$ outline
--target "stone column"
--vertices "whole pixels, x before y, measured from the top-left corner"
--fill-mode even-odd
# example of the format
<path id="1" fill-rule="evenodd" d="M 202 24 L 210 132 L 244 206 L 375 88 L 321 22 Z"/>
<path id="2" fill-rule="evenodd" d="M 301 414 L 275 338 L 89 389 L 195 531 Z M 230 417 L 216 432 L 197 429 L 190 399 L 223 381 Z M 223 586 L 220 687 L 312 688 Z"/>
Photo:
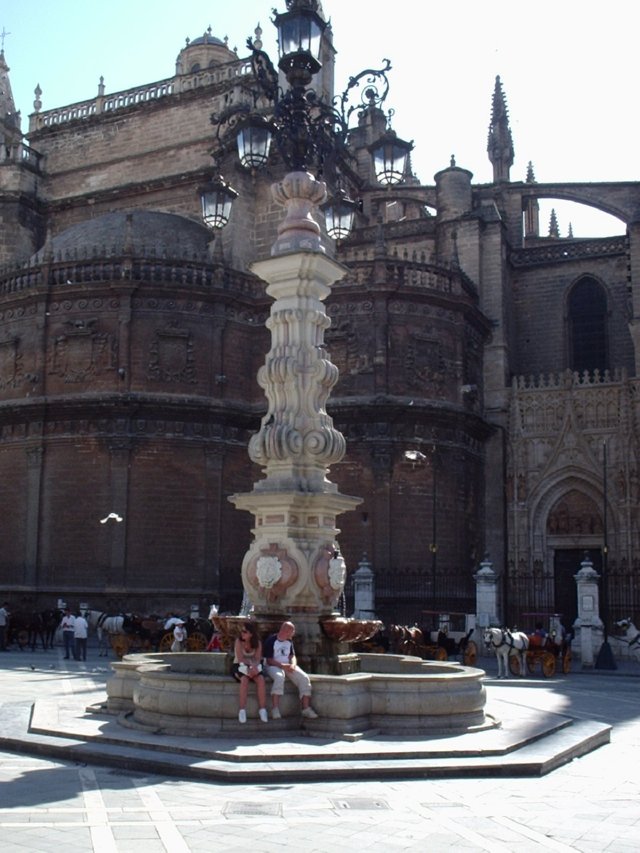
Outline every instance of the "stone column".
<path id="1" fill-rule="evenodd" d="M 365 554 L 361 560 L 358 568 L 354 574 L 354 609 L 353 618 L 371 620 L 376 619 L 375 612 L 375 576 L 370 563 Z"/>
<path id="2" fill-rule="evenodd" d="M 575 636 L 579 641 L 580 655 L 583 668 L 592 668 L 594 664 L 594 646 L 600 647 L 602 640 L 603 624 L 599 615 L 599 576 L 595 570 L 589 556 L 585 555 L 578 573 L 574 576 L 577 586 L 578 617 L 574 623 Z"/>
<path id="3" fill-rule="evenodd" d="M 490 626 L 495 626 L 500 624 L 498 613 L 498 579 L 487 554 L 474 576 L 476 583 L 476 626 L 481 631 Z"/>
<path id="4" fill-rule="evenodd" d="M 257 613 L 275 619 L 285 615 L 294 619 L 306 661 L 317 671 L 332 656 L 321 628 L 321 620 L 335 612 L 347 578 L 344 560 L 336 557 L 337 515 L 355 508 L 362 499 L 343 495 L 327 477 L 329 466 L 343 459 L 347 443 L 325 410 L 328 397 L 338 378 L 337 368 L 325 357 L 324 332 L 330 323 L 324 304 L 333 283 L 345 274 L 346 269 L 326 256 L 319 241 L 319 227 L 312 218 L 313 209 L 325 195 L 324 185 L 305 173 L 296 172 L 287 176 L 273 190 L 275 198 L 287 207 L 287 216 L 281 227 L 270 259 L 253 263 L 251 271 L 267 282 L 266 292 L 274 299 L 267 325 L 271 333 L 271 348 L 257 376 L 269 406 L 259 431 L 249 442 L 249 457 L 264 470 L 264 479 L 255 483 L 252 492 L 230 496 L 236 507 L 255 515 L 254 539 L 242 563 L 243 585 Z"/>

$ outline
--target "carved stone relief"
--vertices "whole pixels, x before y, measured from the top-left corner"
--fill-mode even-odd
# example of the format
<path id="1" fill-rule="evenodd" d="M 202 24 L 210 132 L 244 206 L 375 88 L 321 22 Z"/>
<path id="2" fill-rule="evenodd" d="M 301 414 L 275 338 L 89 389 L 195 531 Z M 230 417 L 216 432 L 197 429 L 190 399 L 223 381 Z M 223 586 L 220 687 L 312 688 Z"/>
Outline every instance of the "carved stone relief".
<path id="1" fill-rule="evenodd" d="M 447 370 L 442 343 L 436 339 L 421 335 L 413 334 L 410 339 L 405 350 L 404 364 L 408 385 L 428 392 L 433 396 L 443 396 Z"/>
<path id="2" fill-rule="evenodd" d="M 155 331 L 155 338 L 151 345 L 148 372 L 148 378 L 157 381 L 190 383 L 196 383 L 196 371 L 194 353 L 193 337 L 191 331 L 179 325 L 176 320 Z"/>
<path id="3" fill-rule="evenodd" d="M 341 378 L 345 378 L 350 375 L 365 373 L 370 373 L 373 368 L 369 351 L 369 342 L 360 340 L 351 324 L 344 322 L 338 324 L 326 334 L 327 347 L 331 361 L 338 368 Z"/>
<path id="4" fill-rule="evenodd" d="M 6 341 L 0 342 L 0 390 L 7 388 L 14 388 L 19 384 L 21 377 L 21 367 L 22 355 L 19 351 L 19 338 L 13 338 Z"/>
<path id="5" fill-rule="evenodd" d="M 580 535 L 601 534 L 603 530 L 603 524 L 600 511 L 591 498 L 576 490 L 572 490 L 555 504 L 549 513 L 547 521 L 547 533 L 554 535 Z"/>
<path id="6" fill-rule="evenodd" d="M 82 319 L 68 320 L 64 324 L 64 332 L 54 337 L 52 347 L 49 373 L 61 376 L 66 383 L 83 382 L 97 374 L 114 369 L 116 365 L 117 347 L 114 336 L 96 329 L 97 319 Z"/>

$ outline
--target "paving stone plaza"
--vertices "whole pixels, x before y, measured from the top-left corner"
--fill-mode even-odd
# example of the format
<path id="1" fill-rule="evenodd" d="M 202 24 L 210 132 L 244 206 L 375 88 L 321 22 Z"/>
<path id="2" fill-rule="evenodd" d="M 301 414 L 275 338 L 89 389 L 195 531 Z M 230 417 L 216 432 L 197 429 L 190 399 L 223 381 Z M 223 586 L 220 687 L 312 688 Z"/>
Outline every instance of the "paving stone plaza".
<path id="1" fill-rule="evenodd" d="M 310 782 L 289 781 L 283 773 L 234 781 L 199 780 L 193 777 L 194 760 L 165 772 L 149 772 L 149 765 L 127 756 L 104 734 L 103 764 L 93 757 L 89 762 L 63 738 L 39 738 L 27 732 L 39 712 L 63 719 L 72 709 L 104 702 L 109 663 L 90 647 L 87 664 L 64 660 L 58 647 L 50 652 L 8 651 L 0 662 L 2 709 L 0 713 L 0 827 L 3 851 L 95 851 L 99 853 L 143 853 L 251 849 L 256 851 L 461 850 L 503 853 L 534 851 L 636 851 L 640 846 L 640 729 L 638 711 L 640 665 L 623 664 L 614 672 L 577 672 L 551 679 L 536 677 L 497 681 L 494 659 L 484 657 L 479 663 L 487 672 L 487 704 L 514 721 L 531 716 L 531 711 L 571 718 L 577 725 L 612 726 L 610 741 L 544 775 L 512 776 L 505 760 L 498 757 L 480 775 L 459 765 L 431 775 L 427 767 L 416 779 L 388 773 L 382 760 L 350 778 L 345 763 L 315 773 Z M 389 754 L 406 746 L 408 738 L 385 744 Z M 301 738 L 291 738 L 290 751 L 300 750 Z"/>

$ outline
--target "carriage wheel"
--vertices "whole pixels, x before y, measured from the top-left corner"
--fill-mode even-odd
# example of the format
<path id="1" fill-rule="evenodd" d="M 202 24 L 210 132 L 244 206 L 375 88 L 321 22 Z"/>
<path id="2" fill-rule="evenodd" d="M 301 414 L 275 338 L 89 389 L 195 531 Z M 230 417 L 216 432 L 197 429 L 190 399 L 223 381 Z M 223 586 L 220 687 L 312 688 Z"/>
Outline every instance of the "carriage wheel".
<path id="1" fill-rule="evenodd" d="M 116 656 L 120 659 L 130 651 L 130 640 L 126 635 L 120 634 L 110 635 L 110 642 Z"/>
<path id="2" fill-rule="evenodd" d="M 195 652 L 204 651 L 208 644 L 207 637 L 201 632 L 197 631 L 188 636 L 186 646 L 186 650 L 190 652 Z"/>
<path id="3" fill-rule="evenodd" d="M 512 675 L 519 676 L 521 672 L 519 656 L 515 654 L 511 654 L 509 657 L 509 669 Z"/>
<path id="4" fill-rule="evenodd" d="M 162 636 L 158 645 L 158 652 L 167 652 L 171 650 L 171 646 L 173 642 L 174 638 L 172 632 L 165 632 Z"/>
<path id="5" fill-rule="evenodd" d="M 24 629 L 19 629 L 15 635 L 15 640 L 17 644 L 21 650 L 28 646 L 29 642 L 29 634 L 28 630 Z"/>
<path id="6" fill-rule="evenodd" d="M 556 663 L 555 656 L 549 652 L 545 652 L 542 657 L 541 665 L 543 674 L 545 678 L 551 677 L 555 674 L 556 668 Z"/>
<path id="7" fill-rule="evenodd" d="M 470 640 L 467 644 L 467 646 L 464 652 L 464 656 L 463 660 L 465 665 L 470 666 L 475 666 L 477 659 L 477 646 L 474 641 Z"/>
<path id="8" fill-rule="evenodd" d="M 440 662 L 445 661 L 449 658 L 445 649 L 441 647 L 436 647 L 433 654 L 433 659 Z"/>
<path id="9" fill-rule="evenodd" d="M 533 674 L 536 667 L 536 663 L 537 659 L 535 654 L 527 651 L 526 656 L 526 662 L 527 670 L 529 674 Z"/>
<path id="10" fill-rule="evenodd" d="M 571 650 L 567 649 L 562 658 L 562 670 L 563 674 L 567 674 L 571 671 L 572 655 Z"/>

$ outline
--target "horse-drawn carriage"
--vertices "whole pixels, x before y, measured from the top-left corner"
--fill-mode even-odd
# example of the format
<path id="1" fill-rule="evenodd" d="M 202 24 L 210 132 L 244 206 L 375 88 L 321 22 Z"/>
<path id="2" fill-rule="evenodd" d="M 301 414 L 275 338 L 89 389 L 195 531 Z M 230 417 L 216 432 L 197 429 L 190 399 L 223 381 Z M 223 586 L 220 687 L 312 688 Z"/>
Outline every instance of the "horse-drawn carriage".
<path id="1" fill-rule="evenodd" d="M 564 674 L 568 674 L 571 667 L 571 638 L 565 633 L 560 614 L 532 613 L 522 613 L 522 623 L 529 628 L 529 632 L 499 628 L 490 628 L 485 631 L 484 637 L 487 648 L 495 651 L 498 662 L 498 677 L 506 676 L 507 664 L 509 672 L 516 676 L 523 675 L 527 672 L 533 675 L 539 666 L 543 676 L 547 678 L 552 677 L 558 669 Z"/>
<path id="2" fill-rule="evenodd" d="M 119 659 L 127 654 L 139 652 L 169 652 L 174 639 L 173 630 L 175 617 L 161 617 L 157 615 L 143 616 L 135 614 L 123 614 L 112 616 L 102 612 L 90 610 L 86 614 L 90 627 L 95 628 L 98 636 L 98 644 L 101 651 L 108 652 L 107 643 Z M 211 624 L 204 618 L 187 616 L 183 619 L 187 632 L 186 651 L 205 651 L 213 630 Z"/>
<path id="3" fill-rule="evenodd" d="M 553 677 L 558 670 L 564 674 L 569 674 L 571 667 L 572 658 L 571 645 L 571 639 L 566 633 L 561 621 L 561 614 L 535 613 L 522 613 L 522 622 L 528 629 L 527 633 L 529 644 L 525 657 L 526 667 L 528 674 L 534 674 L 539 667 L 542 674 L 545 678 Z M 509 662 L 511 674 L 520 675 L 520 663 L 517 656 L 511 656 Z"/>
<path id="4" fill-rule="evenodd" d="M 469 627 L 467 614 L 461 613 L 442 614 L 437 611 L 422 611 L 426 618 L 421 626 L 390 625 L 387 630 L 390 642 L 389 650 L 396 653 L 417 656 L 427 660 L 445 661 L 451 658 L 459 658 L 466 666 L 474 666 L 477 659 L 477 645 L 471 638 L 475 627 Z"/>

